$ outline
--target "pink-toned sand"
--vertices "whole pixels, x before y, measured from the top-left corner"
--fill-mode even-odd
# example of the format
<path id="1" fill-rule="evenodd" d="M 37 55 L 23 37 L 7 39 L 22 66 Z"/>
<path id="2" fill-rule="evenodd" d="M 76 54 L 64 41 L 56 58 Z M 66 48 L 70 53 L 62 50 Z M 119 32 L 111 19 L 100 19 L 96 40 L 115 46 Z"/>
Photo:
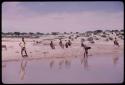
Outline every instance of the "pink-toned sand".
<path id="1" fill-rule="evenodd" d="M 56 49 L 52 50 L 49 45 L 50 41 L 48 40 L 43 40 L 42 38 L 40 39 L 25 39 L 26 43 L 26 47 L 29 58 L 30 59 L 48 58 L 69 58 L 82 57 L 84 53 L 84 49 L 80 46 L 80 44 L 81 46 L 80 41 L 81 43 L 80 38 L 76 40 L 72 41 L 72 45 L 71 47 L 62 49 L 58 44 L 59 42 L 59 40 L 54 40 L 54 44 L 56 45 Z M 91 47 L 92 49 L 89 50 L 89 54 L 91 58 L 94 54 L 94 56 L 105 55 L 119 56 L 123 55 L 123 49 L 124 43 L 123 45 L 123 40 L 118 39 L 120 40 L 119 41 L 120 47 L 116 47 L 113 45 L 113 41 L 107 41 L 109 42 L 102 40 L 104 39 L 99 39 L 101 40 L 96 40 L 94 44 L 92 44 L 87 41 L 85 41 L 85 43 L 86 45 Z M 19 45 L 19 42 L 22 40 L 19 38 L 14 38 L 16 39 L 10 38 L 5 38 L 3 39 L 2 40 L 2 45 L 6 45 L 7 46 L 7 50 L 6 51 L 3 47 L 2 50 L 2 61 L 18 60 L 22 59 L 21 53 L 21 49 Z M 37 40 L 42 41 L 42 43 L 37 45 L 33 45 L 33 40 Z M 63 43 L 65 43 L 65 40 L 63 40 Z"/>

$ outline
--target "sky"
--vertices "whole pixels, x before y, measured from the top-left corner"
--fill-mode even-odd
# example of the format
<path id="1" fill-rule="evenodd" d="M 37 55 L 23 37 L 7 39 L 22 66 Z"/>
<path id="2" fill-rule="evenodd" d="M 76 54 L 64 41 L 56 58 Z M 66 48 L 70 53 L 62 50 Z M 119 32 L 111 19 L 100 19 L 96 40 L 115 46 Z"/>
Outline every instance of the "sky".
<path id="1" fill-rule="evenodd" d="M 116 29 L 120 30 L 124 28 L 124 6 L 123 2 L 117 1 L 91 1 L 87 2 L 87 1 L 70 2 L 62 1 L 64 2 L 59 2 L 55 1 L 57 2 L 3 2 L 2 5 L 2 32 L 41 32 L 45 33 L 50 32 L 83 32 L 91 30 L 99 30 L 97 29 L 105 30 Z"/>

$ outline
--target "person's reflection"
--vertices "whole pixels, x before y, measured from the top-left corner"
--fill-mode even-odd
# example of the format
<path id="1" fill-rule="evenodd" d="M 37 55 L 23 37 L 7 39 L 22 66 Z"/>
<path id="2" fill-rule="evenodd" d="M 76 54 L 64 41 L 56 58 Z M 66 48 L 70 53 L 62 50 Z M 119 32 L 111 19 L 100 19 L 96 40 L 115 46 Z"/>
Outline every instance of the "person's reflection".
<path id="1" fill-rule="evenodd" d="M 59 69 L 61 69 L 64 62 L 64 60 L 60 60 L 62 61 L 59 61 Z"/>
<path id="2" fill-rule="evenodd" d="M 117 63 L 119 59 L 118 54 L 119 50 L 114 48 L 113 51 L 114 54 L 113 54 L 112 58 L 114 66 L 116 66 Z"/>
<path id="3" fill-rule="evenodd" d="M 23 59 L 22 59 L 20 67 L 20 79 L 23 80 L 25 75 L 25 71 L 27 63 L 27 60 Z"/>
<path id="4" fill-rule="evenodd" d="M 88 58 L 86 58 L 88 57 L 84 58 L 84 68 L 88 68 Z"/>
<path id="5" fill-rule="evenodd" d="M 52 60 L 49 65 L 50 65 L 51 70 L 54 64 L 54 60 Z"/>
<path id="6" fill-rule="evenodd" d="M 113 64 L 116 65 L 119 59 L 119 57 L 117 56 L 113 56 L 112 60 L 113 58 Z"/>
<path id="7" fill-rule="evenodd" d="M 71 64 L 72 63 L 68 60 L 65 60 L 65 66 L 66 68 L 70 68 Z"/>
<path id="8" fill-rule="evenodd" d="M 6 64 L 3 64 L 2 66 L 3 68 L 6 67 Z"/>
<path id="9" fill-rule="evenodd" d="M 84 64 L 84 68 L 87 69 L 88 69 L 88 57 L 83 57 L 81 61 L 81 65 L 83 63 Z"/>

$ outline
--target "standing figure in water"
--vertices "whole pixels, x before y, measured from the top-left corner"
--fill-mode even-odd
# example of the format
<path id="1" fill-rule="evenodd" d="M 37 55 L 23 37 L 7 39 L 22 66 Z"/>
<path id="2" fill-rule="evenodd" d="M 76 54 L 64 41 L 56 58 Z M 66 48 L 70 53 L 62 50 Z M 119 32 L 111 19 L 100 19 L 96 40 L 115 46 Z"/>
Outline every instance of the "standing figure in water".
<path id="1" fill-rule="evenodd" d="M 119 47 L 120 47 L 120 46 L 115 36 L 114 45 L 115 45 Z"/>
<path id="2" fill-rule="evenodd" d="M 68 48 L 68 42 L 66 40 L 65 47 Z"/>
<path id="3" fill-rule="evenodd" d="M 84 58 L 87 57 L 88 57 L 88 50 L 92 48 L 87 46 L 82 42 L 81 45 L 81 47 L 83 47 L 85 51 L 84 54 Z"/>
<path id="4" fill-rule="evenodd" d="M 64 43 L 63 45 L 61 38 L 59 43 L 60 47 L 64 49 Z"/>
<path id="5" fill-rule="evenodd" d="M 55 47 L 52 41 L 51 40 L 50 47 L 53 49 L 55 49 Z"/>
<path id="6" fill-rule="evenodd" d="M 26 44 L 24 40 L 24 37 L 22 37 L 22 40 L 19 44 L 19 45 L 21 48 L 21 53 L 22 57 L 28 57 L 26 50 L 25 44 Z M 24 54 L 23 55 L 23 53 L 24 53 Z"/>
<path id="7" fill-rule="evenodd" d="M 72 44 L 70 40 L 68 40 L 68 46 L 72 46 L 70 45 Z"/>
<path id="8" fill-rule="evenodd" d="M 92 48 L 87 46 L 83 43 L 83 40 L 81 43 L 81 47 L 85 48 L 84 49 L 84 56 L 81 62 L 81 64 L 84 63 L 84 67 L 87 68 L 88 66 L 88 50 Z"/>

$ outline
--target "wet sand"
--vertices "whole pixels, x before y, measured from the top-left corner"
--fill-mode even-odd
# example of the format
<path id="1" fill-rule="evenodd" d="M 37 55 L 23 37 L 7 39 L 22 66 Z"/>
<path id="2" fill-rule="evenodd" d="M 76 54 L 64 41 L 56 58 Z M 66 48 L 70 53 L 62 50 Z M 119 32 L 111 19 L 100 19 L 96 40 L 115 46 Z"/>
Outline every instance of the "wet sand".
<path id="1" fill-rule="evenodd" d="M 20 39 L 9 39 L 11 40 L 4 41 L 1 43 L 7 45 L 7 49 L 6 51 L 3 47 L 2 50 L 2 82 L 5 83 L 13 83 L 11 84 L 18 83 L 122 83 L 124 78 L 123 79 L 124 69 L 124 57 L 123 40 L 119 40 L 120 46 L 121 47 L 117 47 L 113 46 L 113 41 L 105 42 L 101 40 L 97 41 L 93 44 L 87 42 L 85 43 L 93 49 L 89 49 L 89 56 L 87 60 L 88 62 L 86 63 L 83 58 L 84 53 L 84 49 L 80 46 L 80 39 L 76 40 L 71 43 L 73 43 L 71 47 L 62 49 L 58 44 L 58 40 L 55 40 L 54 42 L 56 46 L 56 50 L 52 50 L 49 45 L 49 41 L 46 41 L 41 44 L 35 45 L 33 45 L 33 43 L 32 39 L 27 39 L 26 46 L 27 51 L 29 57 L 25 58 L 22 58 L 20 51 L 21 49 L 18 44 L 19 44 Z M 81 63 L 82 59 L 84 61 Z"/>
<path id="2" fill-rule="evenodd" d="M 123 57 L 119 56 L 117 60 L 114 64 L 114 60 L 115 56 L 106 56 L 108 57 L 102 56 L 94 56 L 88 58 L 88 66 L 85 67 L 84 62 L 81 65 L 81 60 L 80 58 L 64 59 L 48 59 L 34 60 L 30 61 L 24 60 L 23 63 L 24 65 L 24 62 L 27 62 L 27 64 L 24 70 L 25 72 L 25 73 L 23 76 L 25 77 L 21 78 L 21 74 L 19 73 L 21 68 L 21 65 L 22 61 L 16 62 L 2 62 L 7 66 L 2 68 L 2 81 L 7 84 L 10 83 L 14 84 L 15 83 L 122 83 L 124 78 L 123 77 L 124 71 Z M 66 62 L 67 60 L 67 64 Z"/>
<path id="3" fill-rule="evenodd" d="M 30 60 L 31 59 L 48 58 L 62 58 L 69 57 L 67 58 L 74 57 L 78 57 L 83 56 L 84 50 L 80 45 L 80 40 L 73 41 L 72 44 L 73 42 L 72 46 L 67 49 L 67 48 L 62 49 L 58 44 L 59 41 L 54 41 L 55 46 L 56 44 L 56 49 L 54 50 L 51 49 L 49 45 L 50 41 L 45 41 L 48 45 L 44 45 L 44 42 L 42 44 L 34 45 L 33 44 L 32 40 L 34 39 L 27 39 L 26 46 L 27 52 Z M 94 56 L 99 55 L 106 55 L 104 54 L 113 55 L 123 55 L 124 47 L 123 48 L 124 44 L 123 46 L 123 40 L 119 40 L 120 46 L 119 48 L 114 46 L 113 45 L 113 41 L 105 42 L 107 41 L 103 41 L 99 40 L 101 41 L 97 41 L 93 44 L 87 42 L 85 43 L 93 49 L 91 49 L 89 50 L 89 54 Z M 2 50 L 2 61 L 17 61 L 22 59 L 21 53 L 21 49 L 19 45 L 19 43 L 20 39 L 14 39 L 16 40 L 11 39 L 10 41 L 3 42 L 1 43 L 7 45 L 7 49 L 6 51 L 3 47 Z"/>

